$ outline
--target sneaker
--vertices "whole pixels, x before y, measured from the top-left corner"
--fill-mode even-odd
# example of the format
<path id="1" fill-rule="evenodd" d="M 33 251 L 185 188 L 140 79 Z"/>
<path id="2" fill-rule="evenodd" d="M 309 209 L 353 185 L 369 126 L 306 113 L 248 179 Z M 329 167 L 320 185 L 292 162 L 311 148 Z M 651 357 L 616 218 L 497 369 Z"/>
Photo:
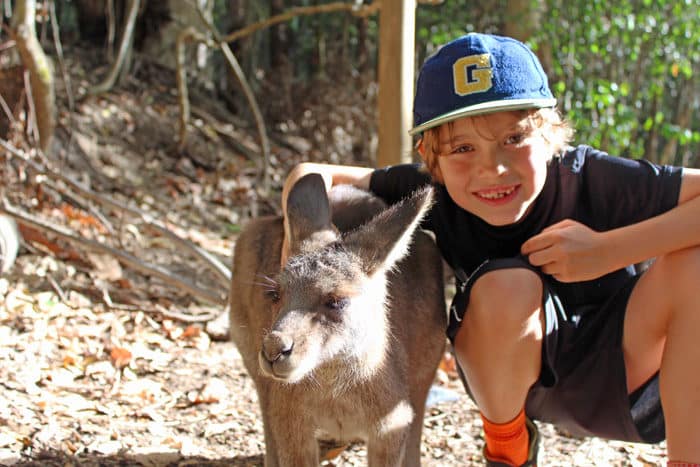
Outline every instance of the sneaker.
<path id="1" fill-rule="evenodd" d="M 526 421 L 526 426 L 529 436 L 528 458 L 526 462 L 519 467 L 536 467 L 539 447 L 539 433 L 535 424 L 528 418 Z M 484 453 L 487 467 L 512 467 L 508 464 L 489 460 Z"/>

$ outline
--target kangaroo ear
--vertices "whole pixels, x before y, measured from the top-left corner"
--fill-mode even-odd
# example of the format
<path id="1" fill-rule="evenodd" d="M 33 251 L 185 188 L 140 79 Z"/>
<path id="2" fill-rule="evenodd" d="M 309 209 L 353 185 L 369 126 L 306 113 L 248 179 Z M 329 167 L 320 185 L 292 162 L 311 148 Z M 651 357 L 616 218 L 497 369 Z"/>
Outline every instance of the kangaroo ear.
<path id="1" fill-rule="evenodd" d="M 366 224 L 358 229 L 348 233 L 344 238 L 344 243 L 347 248 L 361 258 L 365 272 L 370 275 L 381 269 L 387 270 L 391 268 L 408 253 L 413 234 L 432 204 L 433 200 L 432 187 L 425 187 L 414 192 L 411 196 L 392 206 L 379 214 Z"/>
<path id="2" fill-rule="evenodd" d="M 331 210 L 323 179 L 319 174 L 312 173 L 304 176 L 297 181 L 289 192 L 287 202 L 287 221 L 290 249 L 290 255 L 295 255 L 303 251 L 310 251 L 336 240 L 338 236 L 337 232 L 331 221 Z"/>

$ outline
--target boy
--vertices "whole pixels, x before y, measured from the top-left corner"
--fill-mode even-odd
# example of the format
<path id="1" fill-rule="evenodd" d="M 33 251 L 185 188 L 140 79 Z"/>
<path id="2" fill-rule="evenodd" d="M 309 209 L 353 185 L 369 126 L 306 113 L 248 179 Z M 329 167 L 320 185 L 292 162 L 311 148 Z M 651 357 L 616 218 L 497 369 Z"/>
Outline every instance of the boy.
<path id="1" fill-rule="evenodd" d="M 283 209 L 290 186 L 304 173 L 321 172 L 328 187 L 344 182 L 369 189 L 391 204 L 427 182 L 435 186 L 436 202 L 423 224 L 434 233 L 441 252 L 454 271 L 459 287 L 451 307 L 448 331 L 467 390 L 478 406 L 484 422 L 486 465 L 537 465 L 538 434 L 531 418 L 553 423 L 574 434 L 648 443 L 667 439 L 669 466 L 700 465 L 700 296 L 696 291 L 700 268 L 700 171 L 611 157 L 586 146 L 568 147 L 572 132 L 554 109 L 555 102 L 538 59 L 524 44 L 509 38 L 483 34 L 468 34 L 445 45 L 423 65 L 417 83 L 412 134 L 420 135 L 417 148 L 430 175 L 414 164 L 375 169 L 302 163 L 290 173 L 283 191 Z M 653 264 L 642 274 L 632 266 L 654 258 Z"/>

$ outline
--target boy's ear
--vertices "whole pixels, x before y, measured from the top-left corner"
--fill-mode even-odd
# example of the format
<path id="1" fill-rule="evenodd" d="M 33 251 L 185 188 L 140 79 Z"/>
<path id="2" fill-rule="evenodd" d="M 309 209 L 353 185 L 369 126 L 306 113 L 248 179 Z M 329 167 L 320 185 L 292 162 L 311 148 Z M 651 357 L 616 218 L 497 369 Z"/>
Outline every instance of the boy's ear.
<path id="1" fill-rule="evenodd" d="M 421 157 L 425 157 L 424 139 L 421 137 L 416 144 L 416 149 Z"/>
<path id="2" fill-rule="evenodd" d="M 438 156 L 436 154 L 432 154 L 430 158 L 434 160 L 428 160 L 426 153 L 425 144 L 425 140 L 422 136 L 416 143 L 415 148 L 424 162 L 428 170 L 434 181 L 436 181 L 441 184 L 444 184 L 444 179 L 443 179 L 441 171 L 437 162 L 434 158 Z"/>

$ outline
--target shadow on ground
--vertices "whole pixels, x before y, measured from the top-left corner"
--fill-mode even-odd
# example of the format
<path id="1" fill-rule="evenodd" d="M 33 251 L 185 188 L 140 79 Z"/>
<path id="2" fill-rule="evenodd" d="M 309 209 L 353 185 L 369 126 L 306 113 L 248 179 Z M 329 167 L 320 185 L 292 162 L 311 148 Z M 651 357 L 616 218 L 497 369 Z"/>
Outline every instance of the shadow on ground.
<path id="1" fill-rule="evenodd" d="M 177 453 L 124 454 L 111 455 L 85 454 L 70 456 L 60 451 L 54 450 L 47 450 L 30 456 L 23 456 L 9 462 L 5 459 L 0 459 L 0 466 L 27 467 L 70 467 L 74 466 L 87 467 L 111 467 L 115 466 L 124 467 L 219 467 L 227 466 L 240 467 L 258 467 L 263 465 L 263 455 L 249 456 L 239 456 L 230 458 L 210 459 L 195 456 L 191 457 L 183 456 Z"/>

